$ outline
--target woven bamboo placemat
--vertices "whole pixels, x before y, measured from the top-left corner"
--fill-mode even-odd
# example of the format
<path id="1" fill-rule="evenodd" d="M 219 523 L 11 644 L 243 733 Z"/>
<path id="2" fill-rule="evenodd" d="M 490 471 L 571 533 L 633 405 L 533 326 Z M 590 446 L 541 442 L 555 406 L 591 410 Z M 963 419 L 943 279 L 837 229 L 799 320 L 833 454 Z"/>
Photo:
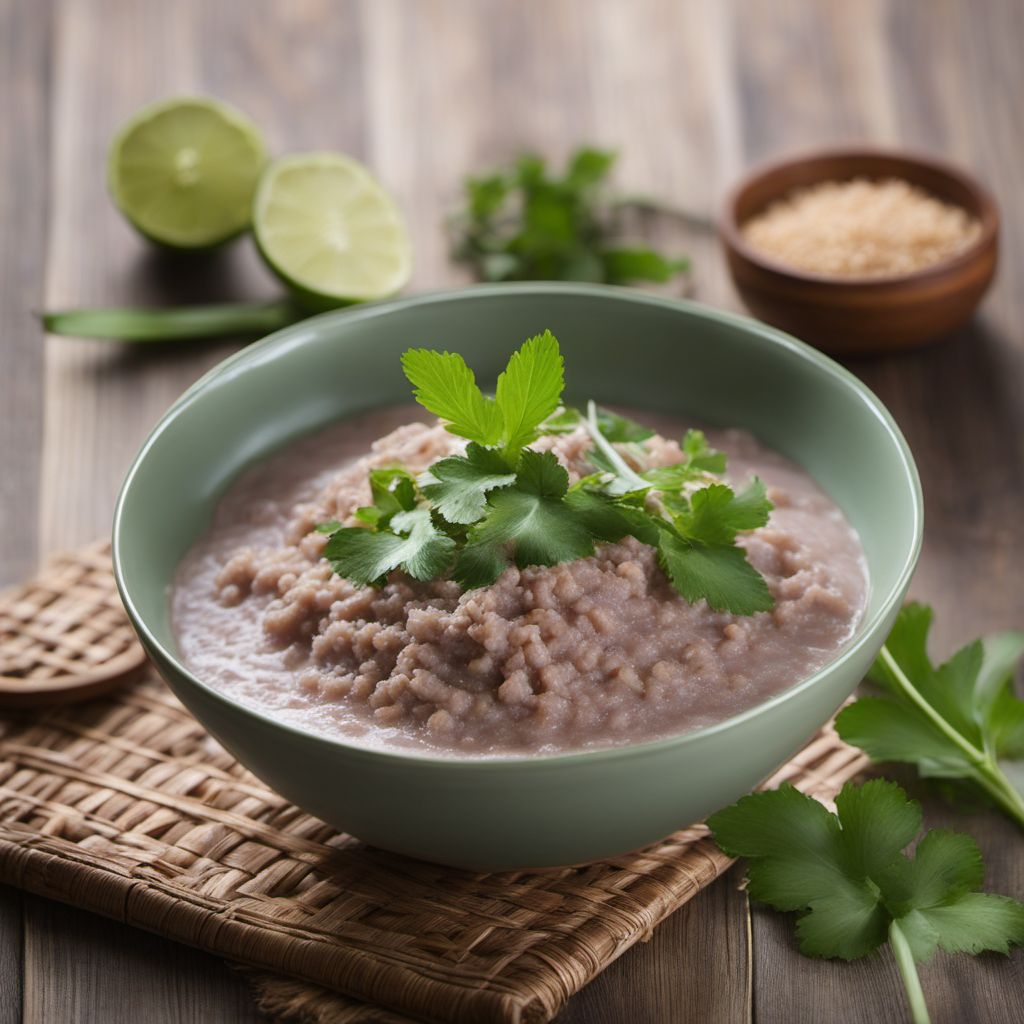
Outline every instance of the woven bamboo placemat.
<path id="1" fill-rule="evenodd" d="M 141 682 L 95 700 L 39 713 L 15 712 L 0 718 L 0 880 L 137 926 L 262 970 L 254 975 L 260 1005 L 275 1015 L 303 1021 L 394 1024 L 415 1020 L 470 1022 L 540 1022 L 552 1019 L 570 996 L 730 865 L 698 825 L 643 850 L 602 863 L 545 872 L 470 873 L 419 862 L 371 849 L 298 810 L 246 771 L 213 741 L 152 673 Z M 866 761 L 827 728 L 771 781 L 789 780 L 805 791 L 828 800 Z"/>

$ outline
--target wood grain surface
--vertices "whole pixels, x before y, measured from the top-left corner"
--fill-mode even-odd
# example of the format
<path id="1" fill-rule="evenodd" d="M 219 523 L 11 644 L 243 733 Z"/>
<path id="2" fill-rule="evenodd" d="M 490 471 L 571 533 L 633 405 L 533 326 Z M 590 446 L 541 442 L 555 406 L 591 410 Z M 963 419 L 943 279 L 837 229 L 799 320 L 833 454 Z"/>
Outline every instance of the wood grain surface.
<path id="1" fill-rule="evenodd" d="M 149 304 L 270 295 L 276 290 L 247 242 L 203 258 L 170 257 L 150 250 L 112 209 L 104 187 L 104 152 L 115 126 L 146 101 L 179 92 L 208 92 L 235 103 L 263 126 L 272 151 L 338 148 L 367 161 L 394 192 L 410 220 L 417 260 L 411 291 L 454 285 L 465 279 L 448 261 L 441 221 L 457 198 L 461 176 L 532 147 L 558 161 L 581 139 L 620 148 L 618 179 L 624 190 L 658 195 L 707 219 L 739 172 L 755 161 L 831 141 L 872 141 L 918 148 L 957 161 L 978 174 L 1001 200 L 1004 223 L 1001 274 L 977 321 L 941 345 L 913 354 L 851 363 L 891 408 L 916 454 L 926 494 L 926 542 L 912 593 L 936 605 L 940 654 L 984 630 L 1024 625 L 1024 288 L 1024 118 L 1022 114 L 1024 7 L 1018 0 L 629 0 L 175 0 L 0 0 L 0 584 L 15 580 L 50 549 L 95 539 L 107 530 L 118 484 L 146 432 L 180 391 L 235 347 L 229 344 L 146 348 L 41 336 L 32 310 L 94 304 Z M 647 945 L 632 950 L 569 1005 L 563 1024 L 714 1022 L 871 1022 L 902 1017 L 902 988 L 889 955 L 850 965 L 805 960 L 796 953 L 790 920 L 746 905 L 735 871 L 674 916 Z M 212 958 L 48 902 L 0 889 L 0 1024 L 92 1021 L 173 1024 L 259 1019 L 238 977 Z M 940 958 L 923 976 L 936 1024 L 1024 1020 L 1024 959 Z M 1021 835 L 990 811 L 956 812 L 920 786 L 928 825 L 958 824 L 979 838 L 995 891 L 1024 894 Z M 664 242 L 694 257 L 693 292 L 705 303 L 737 309 L 717 245 L 709 233 L 675 224 L 655 228 Z"/>

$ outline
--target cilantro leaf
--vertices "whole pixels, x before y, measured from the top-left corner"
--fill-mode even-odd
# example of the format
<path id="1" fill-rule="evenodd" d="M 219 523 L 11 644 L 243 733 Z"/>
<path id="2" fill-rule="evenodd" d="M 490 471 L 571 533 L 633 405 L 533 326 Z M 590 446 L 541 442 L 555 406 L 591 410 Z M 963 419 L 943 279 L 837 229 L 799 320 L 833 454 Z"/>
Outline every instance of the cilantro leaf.
<path id="1" fill-rule="evenodd" d="M 726 454 L 710 447 L 703 431 L 695 429 L 689 429 L 680 444 L 688 464 L 691 468 L 714 474 L 720 474 L 724 472 L 726 467 Z"/>
<path id="2" fill-rule="evenodd" d="M 569 482 L 568 473 L 552 452 L 540 452 L 529 450 L 523 452 L 517 475 L 517 482 L 520 488 L 527 492 L 541 497 L 560 498 L 567 493 Z"/>
<path id="3" fill-rule="evenodd" d="M 676 523 L 685 537 L 707 545 L 732 545 L 738 532 L 754 529 L 766 525 L 772 506 L 767 498 L 764 483 L 755 477 L 747 488 L 737 496 L 729 486 L 722 484 L 713 484 L 694 492 L 690 500 L 689 509 L 676 518 Z"/>
<path id="4" fill-rule="evenodd" d="M 596 416 L 598 427 L 605 438 L 612 443 L 640 443 L 654 436 L 654 430 L 636 421 L 607 409 L 598 407 Z"/>
<path id="5" fill-rule="evenodd" d="M 578 149 L 572 154 L 567 170 L 567 181 L 580 189 L 599 184 L 611 170 L 617 158 L 617 154 L 613 151 L 586 146 Z"/>
<path id="6" fill-rule="evenodd" d="M 750 896 L 780 910 L 798 912 L 797 933 L 802 954 L 854 960 L 891 941 L 918 1021 L 928 1018 L 914 964 L 928 961 L 937 947 L 952 952 L 1008 951 L 1012 945 L 1024 944 L 1024 905 L 1011 898 L 976 892 L 984 877 L 980 852 L 971 837 L 938 829 L 925 834 L 911 859 L 902 852 L 921 830 L 921 807 L 893 783 L 875 779 L 858 787 L 848 782 L 836 799 L 836 815 L 785 783 L 777 790 L 752 794 L 707 819 L 716 843 L 731 857 L 747 857 Z"/>
<path id="7" fill-rule="evenodd" d="M 377 531 L 360 527 L 341 528 L 331 535 L 324 549 L 324 556 L 330 561 L 335 572 L 358 586 L 379 585 L 390 571 L 400 568 L 415 579 L 430 580 L 442 575 L 450 563 L 456 547 L 456 542 L 433 526 L 428 509 L 398 512 L 391 520 L 391 530 Z"/>
<path id="8" fill-rule="evenodd" d="M 648 281 L 656 283 L 666 283 L 674 276 L 689 269 L 689 259 L 671 259 L 652 249 L 640 247 L 632 248 L 607 248 L 600 254 L 604 265 L 604 279 L 610 282 L 625 283 L 640 281 Z"/>
<path id="9" fill-rule="evenodd" d="M 576 485 L 567 494 L 564 501 L 596 539 L 605 542 L 615 542 L 630 534 L 652 546 L 657 543 L 658 531 L 650 516 L 641 509 L 628 506 L 604 494 Z"/>
<path id="10" fill-rule="evenodd" d="M 476 383 L 474 374 L 460 355 L 423 349 L 409 349 L 402 357 L 402 365 L 406 376 L 414 386 L 414 397 L 423 407 L 445 421 L 450 432 L 485 445 L 494 445 L 500 440 L 503 426 L 502 413 L 495 401 L 484 396 Z"/>
<path id="11" fill-rule="evenodd" d="M 936 947 L 951 953 L 964 952 L 975 955 L 988 950 L 1008 955 L 1012 946 L 1024 942 L 1024 912 L 1020 903 L 1008 897 L 987 893 L 971 892 L 952 903 L 922 908 L 901 919 L 901 927 L 907 934 L 916 960 L 927 963 Z"/>
<path id="12" fill-rule="evenodd" d="M 510 357 L 506 370 L 497 378 L 496 401 L 503 418 L 502 444 L 507 452 L 516 452 L 537 438 L 537 426 L 556 410 L 564 387 L 563 363 L 558 344 L 549 330 L 528 340 Z"/>
<path id="13" fill-rule="evenodd" d="M 470 211 L 474 218 L 486 218 L 497 212 L 505 201 L 510 189 L 510 182 L 502 175 L 496 174 L 478 178 L 467 178 L 465 185 Z"/>
<path id="14" fill-rule="evenodd" d="M 416 485 L 411 475 L 402 468 L 384 468 L 372 470 L 369 476 L 369 480 L 373 505 L 358 508 L 353 514 L 357 520 L 379 529 L 386 527 L 395 514 L 413 509 L 417 503 Z M 334 533 L 340 524 L 327 524 L 319 525 L 320 532 Z"/>
<path id="15" fill-rule="evenodd" d="M 836 725 L 844 741 L 861 748 L 875 761 L 907 761 L 918 764 L 923 775 L 934 777 L 956 777 L 968 770 L 969 763 L 960 750 L 950 748 L 949 740 L 912 706 L 877 697 L 866 697 L 856 701 L 841 712 Z"/>
<path id="16" fill-rule="evenodd" d="M 586 525 L 564 499 L 568 486 L 568 474 L 551 452 L 541 453 L 526 449 L 523 453 L 514 488 L 496 491 L 490 496 L 487 515 L 471 532 L 470 545 L 497 546 L 511 543 L 517 566 L 551 565 L 588 556 L 594 552 L 594 540 Z"/>
<path id="17" fill-rule="evenodd" d="M 501 543 L 492 542 L 470 541 L 459 553 L 452 571 L 452 579 L 466 590 L 488 586 L 495 582 L 510 565 L 508 554 Z"/>
<path id="18" fill-rule="evenodd" d="M 441 576 L 449 565 L 455 549 L 455 541 L 435 527 L 428 509 L 416 509 L 395 515 L 391 522 L 392 529 L 399 534 L 406 535 L 409 549 L 403 552 L 401 565 L 406 573 L 416 579 L 427 581 Z"/>
<path id="19" fill-rule="evenodd" d="M 694 469 L 686 462 L 680 462 L 672 465 L 655 467 L 645 471 L 640 475 L 653 488 L 676 496 L 683 488 L 687 484 L 702 477 L 702 472 Z"/>
<path id="20" fill-rule="evenodd" d="M 750 615 L 773 608 L 773 599 L 764 579 L 747 560 L 744 551 L 738 547 L 713 547 L 687 541 L 672 530 L 662 529 L 658 541 L 658 561 L 675 588 L 691 603 L 704 599 L 714 610 L 726 610 L 738 615 Z"/>
<path id="21" fill-rule="evenodd" d="M 1014 666 L 1024 652 L 1024 633 L 1004 633 L 969 643 L 943 664 L 935 667 L 928 656 L 927 642 L 932 620 L 931 608 L 913 602 L 901 610 L 888 639 L 868 676 L 881 688 L 880 694 L 863 698 L 846 707 L 837 718 L 836 727 L 841 737 L 878 760 L 914 763 L 922 776 L 971 780 L 1015 820 L 1024 827 L 1024 800 L 999 762 L 1024 757 L 1024 702 L 1014 695 L 1012 680 Z"/>
<path id="22" fill-rule="evenodd" d="M 452 524 L 468 524 L 477 521 L 484 513 L 488 491 L 514 484 L 516 477 L 500 454 L 472 442 L 467 446 L 466 455 L 445 458 L 431 465 L 429 472 L 429 481 L 422 484 L 423 493 L 431 499 L 440 515 Z"/>
<path id="23" fill-rule="evenodd" d="M 702 431 L 690 429 L 681 442 L 683 458 L 680 462 L 669 466 L 656 467 L 643 473 L 643 478 L 660 491 L 678 492 L 688 483 L 705 478 L 709 474 L 722 474 L 726 468 L 726 455 L 710 447 Z"/>
<path id="24" fill-rule="evenodd" d="M 385 468 L 372 470 L 369 475 L 372 499 L 375 505 L 387 516 L 399 512 L 412 510 L 416 504 L 416 489 L 414 480 L 406 470 L 399 468 Z"/>

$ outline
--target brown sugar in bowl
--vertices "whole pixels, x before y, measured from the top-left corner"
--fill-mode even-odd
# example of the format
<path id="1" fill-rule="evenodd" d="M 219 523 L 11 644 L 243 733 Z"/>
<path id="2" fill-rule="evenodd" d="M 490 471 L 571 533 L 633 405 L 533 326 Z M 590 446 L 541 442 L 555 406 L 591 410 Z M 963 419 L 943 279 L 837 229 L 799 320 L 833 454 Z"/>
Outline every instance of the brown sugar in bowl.
<path id="1" fill-rule="evenodd" d="M 820 152 L 768 165 L 750 173 L 728 196 L 718 223 L 733 280 L 744 303 L 754 315 L 832 354 L 849 355 L 913 348 L 953 331 L 968 319 L 991 284 L 997 264 L 999 218 L 995 202 L 987 190 L 969 175 L 932 158 L 867 148 Z M 743 224 L 798 189 L 829 181 L 841 182 L 859 178 L 874 180 L 898 178 L 966 211 L 980 223 L 978 237 L 959 254 L 910 273 L 881 277 L 831 276 L 793 267 L 754 248 L 742 235 Z"/>

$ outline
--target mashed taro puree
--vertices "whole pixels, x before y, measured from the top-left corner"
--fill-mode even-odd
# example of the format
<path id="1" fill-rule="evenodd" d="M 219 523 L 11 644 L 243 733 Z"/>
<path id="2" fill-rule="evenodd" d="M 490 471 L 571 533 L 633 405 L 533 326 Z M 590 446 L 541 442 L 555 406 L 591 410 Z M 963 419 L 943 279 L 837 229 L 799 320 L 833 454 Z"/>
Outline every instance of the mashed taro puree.
<path id="1" fill-rule="evenodd" d="M 511 568 L 491 587 L 465 592 L 450 581 L 420 583 L 395 572 L 383 589 L 358 589 L 336 576 L 320 555 L 327 538 L 312 531 L 317 523 L 345 517 L 369 500 L 368 469 L 399 463 L 415 473 L 463 444 L 412 406 L 374 411 L 301 440 L 246 473 L 222 499 L 210 529 L 181 564 L 172 596 L 173 623 L 184 660 L 196 675 L 239 701 L 301 727 L 370 745 L 474 755 L 556 751 L 634 743 L 706 726 L 760 703 L 822 667 L 852 638 L 865 606 L 867 581 L 859 539 L 836 506 L 801 468 L 737 430 L 708 431 L 710 443 L 728 453 L 728 482 L 742 487 L 753 473 L 763 478 L 775 507 L 767 526 L 740 538 L 750 560 L 766 579 L 776 603 L 772 611 L 743 618 L 687 603 L 666 581 L 652 549 L 631 538 L 599 547 L 593 557 L 549 567 Z M 642 413 L 634 415 L 661 433 L 647 442 L 652 465 L 679 462 L 678 439 L 687 425 Z M 537 442 L 553 450 L 575 479 L 592 470 L 583 458 L 591 443 L 582 431 Z"/>

